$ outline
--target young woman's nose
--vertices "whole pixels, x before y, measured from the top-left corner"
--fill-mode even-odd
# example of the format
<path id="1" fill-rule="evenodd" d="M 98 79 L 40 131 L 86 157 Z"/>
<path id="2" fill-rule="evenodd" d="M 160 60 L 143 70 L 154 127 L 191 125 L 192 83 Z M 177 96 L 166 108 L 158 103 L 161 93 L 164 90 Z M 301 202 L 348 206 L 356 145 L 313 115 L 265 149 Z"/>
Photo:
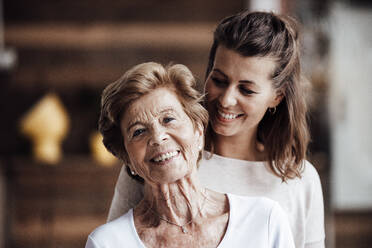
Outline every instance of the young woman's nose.
<path id="1" fill-rule="evenodd" d="M 232 87 L 227 87 L 224 92 L 220 95 L 219 100 L 220 103 L 222 107 L 226 108 L 232 106 L 233 106 L 237 104 L 237 100 L 235 94 L 235 89 Z"/>
<path id="2" fill-rule="evenodd" d="M 162 127 L 156 126 L 152 128 L 151 138 L 150 136 L 149 144 L 152 146 L 160 145 L 161 144 L 168 139 L 168 136 L 164 128 Z"/>

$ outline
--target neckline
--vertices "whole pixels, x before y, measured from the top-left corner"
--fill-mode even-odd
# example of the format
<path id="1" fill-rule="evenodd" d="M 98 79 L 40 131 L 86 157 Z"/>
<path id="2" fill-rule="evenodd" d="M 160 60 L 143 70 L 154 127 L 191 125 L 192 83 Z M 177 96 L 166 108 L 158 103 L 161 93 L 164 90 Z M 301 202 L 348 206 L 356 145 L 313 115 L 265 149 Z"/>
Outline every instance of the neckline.
<path id="1" fill-rule="evenodd" d="M 231 200 L 231 195 L 227 193 L 228 194 L 226 194 L 229 206 L 229 216 L 226 230 L 223 236 L 221 241 L 216 248 L 222 248 L 224 243 L 228 242 L 229 241 L 225 241 L 229 239 L 231 230 L 231 223 L 234 216 L 233 214 Z M 140 244 L 142 248 L 147 248 L 140 238 L 135 226 L 134 221 L 134 213 L 133 208 L 129 210 L 130 220 L 132 228 L 133 231 L 138 243 Z"/>
<path id="2" fill-rule="evenodd" d="M 218 245 L 217 248 L 222 248 L 224 244 L 224 243 L 229 242 L 225 240 L 228 240 L 231 235 L 230 236 L 232 221 L 234 219 L 234 215 L 232 209 L 231 199 L 231 195 L 227 193 L 228 194 L 224 194 L 227 196 L 229 207 L 229 216 L 226 230 L 223 236 L 221 241 Z"/>
<path id="3" fill-rule="evenodd" d="M 211 158 L 212 160 L 214 156 L 216 158 L 219 160 L 229 161 L 234 162 L 234 164 L 238 163 L 241 164 L 248 165 L 246 164 L 259 166 L 266 165 L 267 161 L 255 161 L 245 160 L 234 158 L 222 156 L 214 153 L 212 153 L 206 150 L 203 151 L 203 156 L 206 161 L 208 161 L 210 156 L 212 156 Z"/>
<path id="4" fill-rule="evenodd" d="M 146 248 L 146 247 L 140 238 L 135 226 L 134 221 L 134 212 L 132 207 L 129 211 L 130 216 L 130 220 L 132 228 L 132 230 L 138 243 L 140 244 L 142 248 Z"/>

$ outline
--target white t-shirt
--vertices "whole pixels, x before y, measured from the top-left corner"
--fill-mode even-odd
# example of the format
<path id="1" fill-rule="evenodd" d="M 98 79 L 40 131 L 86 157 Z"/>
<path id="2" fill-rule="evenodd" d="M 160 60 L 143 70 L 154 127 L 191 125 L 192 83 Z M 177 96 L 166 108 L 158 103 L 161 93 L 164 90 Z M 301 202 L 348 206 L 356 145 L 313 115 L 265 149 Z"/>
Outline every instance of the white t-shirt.
<path id="1" fill-rule="evenodd" d="M 204 159 L 210 156 L 209 152 L 204 152 L 204 157 L 200 163 L 198 174 L 201 183 L 207 188 L 224 193 L 231 193 L 239 195 L 258 196 L 264 196 L 277 201 L 287 214 L 292 231 L 296 247 L 299 248 L 324 248 L 324 213 L 323 198 L 319 175 L 311 163 L 304 161 L 304 170 L 302 174 L 302 178 L 290 179 L 286 182 L 282 182 L 280 178 L 274 175 L 270 170 L 267 163 L 263 162 L 255 162 L 228 158 L 220 156 L 214 154 L 211 159 Z M 119 176 L 109 214 L 108 220 L 112 220 L 125 213 L 137 204 L 142 197 L 142 192 L 143 188 L 141 184 L 129 177 L 123 167 Z"/>
<path id="2" fill-rule="evenodd" d="M 295 248 L 287 217 L 285 213 L 277 203 L 267 198 L 259 197 L 246 197 L 227 194 L 230 208 L 228 225 L 225 235 L 217 248 L 237 248 L 241 247 L 248 248 Z M 130 209 L 126 214 L 113 221 L 105 224 L 99 227 L 90 234 L 86 244 L 86 248 L 121 248 L 125 247 L 136 248 L 146 248 L 140 239 L 134 224 L 133 209 Z M 180 235 L 183 235 L 180 231 Z"/>

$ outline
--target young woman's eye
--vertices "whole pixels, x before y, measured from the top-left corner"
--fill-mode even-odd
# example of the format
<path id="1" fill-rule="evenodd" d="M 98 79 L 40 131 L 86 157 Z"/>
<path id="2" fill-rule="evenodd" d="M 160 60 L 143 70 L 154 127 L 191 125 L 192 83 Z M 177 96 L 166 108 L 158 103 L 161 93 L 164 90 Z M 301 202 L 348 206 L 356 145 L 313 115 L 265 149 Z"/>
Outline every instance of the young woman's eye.
<path id="1" fill-rule="evenodd" d="M 165 117 L 163 120 L 164 123 L 168 123 L 176 119 L 172 117 Z"/>
<path id="2" fill-rule="evenodd" d="M 136 129 L 133 133 L 132 137 L 136 137 L 140 135 L 145 132 L 145 129 L 141 128 L 143 129 Z"/>
<path id="3" fill-rule="evenodd" d="M 222 87 L 226 87 L 228 84 L 229 83 L 224 80 L 222 80 L 220 79 L 215 77 L 211 77 L 212 80 L 216 86 L 222 88 Z"/>
<path id="4" fill-rule="evenodd" d="M 249 95 L 257 93 L 253 91 L 244 87 L 245 86 L 240 86 L 239 88 L 242 94 L 245 95 Z"/>

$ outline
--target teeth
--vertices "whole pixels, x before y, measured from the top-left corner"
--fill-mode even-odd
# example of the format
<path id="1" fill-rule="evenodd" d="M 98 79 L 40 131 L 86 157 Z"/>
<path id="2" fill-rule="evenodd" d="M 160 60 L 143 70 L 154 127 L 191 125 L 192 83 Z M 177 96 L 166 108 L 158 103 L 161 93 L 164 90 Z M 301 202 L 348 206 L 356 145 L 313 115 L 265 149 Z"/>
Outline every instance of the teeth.
<path id="1" fill-rule="evenodd" d="M 239 116 L 236 114 L 226 114 L 222 112 L 218 111 L 219 115 L 220 115 L 225 119 L 229 119 L 229 120 L 237 118 Z"/>
<path id="2" fill-rule="evenodd" d="M 172 152 L 169 152 L 161 155 L 153 159 L 156 162 L 162 162 L 166 160 L 168 160 L 177 155 L 179 153 L 176 151 Z"/>

